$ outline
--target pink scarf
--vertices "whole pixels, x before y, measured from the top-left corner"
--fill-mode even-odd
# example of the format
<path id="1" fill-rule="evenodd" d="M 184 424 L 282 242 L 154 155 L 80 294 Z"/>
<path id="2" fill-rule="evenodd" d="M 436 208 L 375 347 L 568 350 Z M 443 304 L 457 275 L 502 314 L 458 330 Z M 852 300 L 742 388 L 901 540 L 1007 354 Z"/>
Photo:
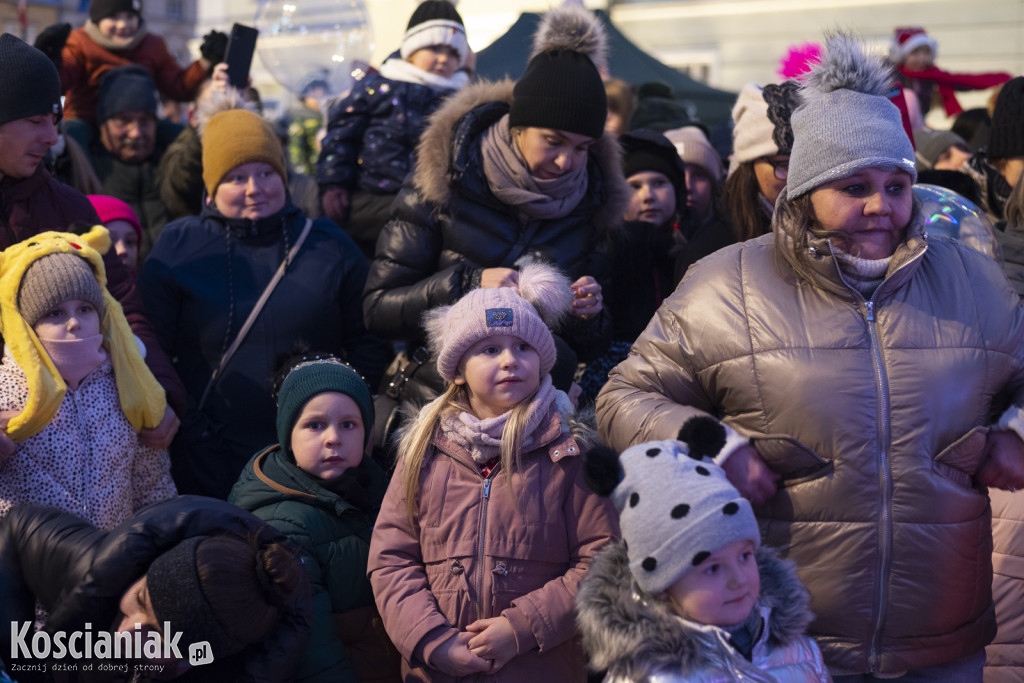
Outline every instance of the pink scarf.
<path id="1" fill-rule="evenodd" d="M 450 412 L 442 416 L 440 424 L 442 432 L 447 437 L 467 450 L 477 464 L 485 464 L 497 458 L 500 453 L 501 437 L 510 412 L 506 412 L 499 416 L 481 420 L 467 410 L 459 412 Z M 533 445 L 536 437 L 535 433 L 542 424 L 543 419 L 550 414 L 550 410 L 555 401 L 556 392 L 549 375 L 543 378 L 539 389 L 529 404 L 523 438 L 521 444 L 524 451 Z"/>
<path id="2" fill-rule="evenodd" d="M 107 352 L 102 348 L 103 334 L 79 339 L 56 340 L 50 339 L 40 339 L 41 343 L 60 374 L 70 389 L 76 390 L 83 379 L 99 366 L 107 357 Z"/>

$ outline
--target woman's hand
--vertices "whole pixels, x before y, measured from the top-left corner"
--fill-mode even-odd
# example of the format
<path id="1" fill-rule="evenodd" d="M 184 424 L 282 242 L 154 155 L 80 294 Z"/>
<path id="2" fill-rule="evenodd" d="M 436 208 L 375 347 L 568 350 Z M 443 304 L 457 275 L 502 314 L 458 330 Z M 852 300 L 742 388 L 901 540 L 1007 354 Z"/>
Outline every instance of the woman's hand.
<path id="1" fill-rule="evenodd" d="M 215 65 L 210 77 L 213 90 L 222 93 L 226 91 L 229 84 L 228 71 L 228 64 L 221 62 Z"/>
<path id="2" fill-rule="evenodd" d="M 975 477 L 977 483 L 986 486 L 1013 491 L 1024 488 L 1024 442 L 1016 432 L 1008 430 L 1004 431 L 989 431 L 987 438 L 985 458 Z"/>
<path id="3" fill-rule="evenodd" d="M 583 276 L 571 285 L 576 297 L 571 311 L 573 315 L 586 318 L 598 315 L 603 309 L 603 298 L 601 285 L 591 276 Z"/>
<path id="4" fill-rule="evenodd" d="M 468 676 L 474 673 L 489 671 L 492 663 L 483 659 L 470 651 L 468 644 L 474 634 L 467 632 L 459 632 L 455 637 L 451 638 L 439 647 L 432 658 L 432 664 L 444 673 L 458 677 Z"/>
<path id="5" fill-rule="evenodd" d="M 350 207 L 350 196 L 348 190 L 339 186 L 332 186 L 324 191 L 321 202 L 325 215 L 333 221 L 339 226 L 344 226 L 348 219 Z"/>
<path id="6" fill-rule="evenodd" d="M 490 660 L 490 666 L 489 673 L 494 673 L 500 669 L 518 654 L 515 636 L 510 623 L 504 616 L 478 620 L 467 626 L 467 632 L 476 634 L 468 643 L 469 648 L 472 653 L 485 660 Z"/>
<path id="7" fill-rule="evenodd" d="M 768 500 L 777 492 L 779 475 L 772 471 L 763 460 L 754 446 L 748 445 L 736 449 L 725 461 L 722 466 L 728 479 L 738 490 L 742 496 L 746 498 L 754 505 L 758 505 Z"/>
<path id="8" fill-rule="evenodd" d="M 510 287 L 518 289 L 519 271 L 508 268 L 487 268 L 481 271 L 481 276 L 480 287 L 485 289 L 489 288 Z"/>
<path id="9" fill-rule="evenodd" d="M 143 445 L 155 450 L 161 450 L 169 447 L 180 426 L 180 421 L 169 405 L 166 406 L 164 415 L 159 425 L 154 428 L 142 429 L 139 434 L 140 441 Z"/>

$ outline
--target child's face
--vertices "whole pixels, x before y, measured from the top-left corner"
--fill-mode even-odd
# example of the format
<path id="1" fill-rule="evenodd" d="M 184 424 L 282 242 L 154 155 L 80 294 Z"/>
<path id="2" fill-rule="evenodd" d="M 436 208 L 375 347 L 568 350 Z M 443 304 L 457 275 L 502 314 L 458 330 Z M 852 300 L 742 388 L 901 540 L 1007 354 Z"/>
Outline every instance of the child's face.
<path id="1" fill-rule="evenodd" d="M 912 50 L 904 60 L 903 64 L 910 70 L 923 70 L 931 67 L 933 63 L 933 56 L 931 48 L 926 45 L 922 45 Z"/>
<path id="2" fill-rule="evenodd" d="M 307 473 L 322 479 L 334 479 L 349 469 L 359 465 L 363 456 L 365 428 L 359 408 L 352 398 L 339 392 L 325 392 L 315 396 L 305 404 L 292 430 L 290 441 L 296 464 Z"/>
<path id="3" fill-rule="evenodd" d="M 409 62 L 423 71 L 447 78 L 453 77 L 459 66 L 459 53 L 450 46 L 444 45 L 433 45 L 417 50 L 408 58 Z"/>
<path id="4" fill-rule="evenodd" d="M 108 38 L 130 38 L 134 36 L 138 30 L 139 26 L 139 18 L 137 14 L 133 12 L 119 12 L 111 16 L 102 19 L 97 25 L 101 34 Z"/>
<path id="5" fill-rule="evenodd" d="M 100 323 L 98 311 L 94 305 L 87 301 L 74 299 L 62 302 L 45 313 L 35 324 L 33 328 L 40 339 L 60 341 L 89 338 L 100 334 Z"/>
<path id="6" fill-rule="evenodd" d="M 633 192 L 624 217 L 628 221 L 640 221 L 659 226 L 664 224 L 672 217 L 676 210 L 676 198 L 674 188 L 668 176 L 656 171 L 642 171 L 628 177 L 627 182 Z"/>
<path id="7" fill-rule="evenodd" d="M 701 563 L 685 572 L 666 592 L 676 613 L 698 623 L 723 627 L 736 625 L 744 621 L 750 614 L 760 592 L 760 579 L 754 554 L 755 548 L 753 540 L 745 539 L 730 543 L 712 554 Z"/>
<path id="8" fill-rule="evenodd" d="M 132 272 L 136 272 L 138 261 L 138 236 L 132 224 L 127 221 L 118 219 L 106 223 L 116 253 L 122 263 Z"/>
<path id="9" fill-rule="evenodd" d="M 518 337 L 506 334 L 486 337 L 469 348 L 460 362 L 454 383 L 466 386 L 472 412 L 479 419 L 496 417 L 508 411 L 535 392 L 540 385 L 540 354 L 530 345 Z"/>

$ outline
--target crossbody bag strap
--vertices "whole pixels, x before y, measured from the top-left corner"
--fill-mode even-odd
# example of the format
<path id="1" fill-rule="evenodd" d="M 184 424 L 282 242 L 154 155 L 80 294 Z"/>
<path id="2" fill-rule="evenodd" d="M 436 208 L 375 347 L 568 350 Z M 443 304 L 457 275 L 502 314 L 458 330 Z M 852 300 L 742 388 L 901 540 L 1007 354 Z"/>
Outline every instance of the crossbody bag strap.
<path id="1" fill-rule="evenodd" d="M 239 331 L 230 347 L 224 353 L 217 367 L 211 376 L 199 402 L 197 410 L 201 410 L 211 390 L 215 385 L 220 375 L 238 349 L 258 317 L 277 285 L 283 278 L 289 264 L 294 260 L 312 227 L 312 219 L 307 218 L 305 225 L 297 241 L 290 250 L 259 298 Z"/>

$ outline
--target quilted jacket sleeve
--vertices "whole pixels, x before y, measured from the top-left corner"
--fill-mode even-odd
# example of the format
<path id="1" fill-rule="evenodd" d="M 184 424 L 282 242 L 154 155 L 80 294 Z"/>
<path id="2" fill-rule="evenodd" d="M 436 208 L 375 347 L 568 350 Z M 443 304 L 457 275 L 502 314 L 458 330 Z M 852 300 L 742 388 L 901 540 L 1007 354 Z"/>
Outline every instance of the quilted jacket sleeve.
<path id="1" fill-rule="evenodd" d="M 474 266 L 465 260 L 439 270 L 438 265 L 442 241 L 436 208 L 421 198 L 408 180 L 393 204 L 394 217 L 384 228 L 378 240 L 376 257 L 371 264 L 363 297 L 363 315 L 370 331 L 390 339 L 419 338 L 419 325 L 424 312 L 437 306 L 451 304 L 463 295 L 465 290 L 464 275 Z"/>
<path id="2" fill-rule="evenodd" d="M 364 134 L 369 124 L 374 89 L 370 86 L 378 80 L 369 75 L 363 82 L 356 84 L 348 96 L 334 103 L 329 109 L 326 135 L 322 143 L 320 156 L 317 165 L 316 179 L 321 188 L 332 185 L 352 189 L 356 186 L 360 153 Z"/>

